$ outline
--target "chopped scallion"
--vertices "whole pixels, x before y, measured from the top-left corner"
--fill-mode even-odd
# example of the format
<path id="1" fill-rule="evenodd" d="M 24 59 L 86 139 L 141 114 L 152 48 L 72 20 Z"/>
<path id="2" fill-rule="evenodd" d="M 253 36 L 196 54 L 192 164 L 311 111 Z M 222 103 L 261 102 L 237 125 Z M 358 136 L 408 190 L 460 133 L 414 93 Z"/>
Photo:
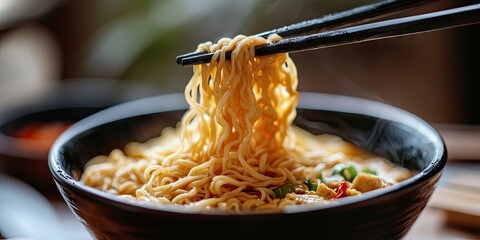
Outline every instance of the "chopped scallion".
<path id="1" fill-rule="evenodd" d="M 341 175 L 344 176 L 345 180 L 352 182 L 355 177 L 356 177 L 357 173 L 357 172 L 354 166 L 350 165 L 351 166 L 348 166 L 342 171 Z"/>
<path id="2" fill-rule="evenodd" d="M 366 168 L 361 171 L 361 172 L 370 174 L 375 175 L 377 175 L 377 172 L 375 170 L 367 168 Z"/>
<path id="3" fill-rule="evenodd" d="M 311 182 L 310 178 L 307 177 L 304 181 L 303 179 L 303 183 L 308 187 L 309 191 L 316 191 L 318 187 L 319 186 L 315 183 Z"/>
<path id="4" fill-rule="evenodd" d="M 342 163 L 338 163 L 340 164 L 337 164 L 333 167 L 331 171 L 332 171 L 331 175 L 341 174 L 341 172 L 348 166 Z"/>
<path id="5" fill-rule="evenodd" d="M 332 175 L 340 175 L 347 181 L 352 182 L 355 177 L 356 177 L 357 173 L 357 172 L 356 168 L 352 165 L 348 165 L 342 164 L 341 163 L 336 165 L 332 168 Z"/>
<path id="6" fill-rule="evenodd" d="M 290 183 L 283 185 L 272 190 L 274 191 L 276 199 L 277 198 L 283 198 L 289 193 L 294 192 L 294 185 Z"/>

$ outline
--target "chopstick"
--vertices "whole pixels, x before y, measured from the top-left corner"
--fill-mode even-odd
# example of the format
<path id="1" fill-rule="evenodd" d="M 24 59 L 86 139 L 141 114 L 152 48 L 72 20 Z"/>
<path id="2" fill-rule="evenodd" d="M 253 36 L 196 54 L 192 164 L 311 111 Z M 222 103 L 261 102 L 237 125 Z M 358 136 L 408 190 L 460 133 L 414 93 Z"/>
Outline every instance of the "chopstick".
<path id="1" fill-rule="evenodd" d="M 354 26 L 330 31 L 322 32 L 310 35 L 283 39 L 277 42 L 271 43 L 265 45 L 257 46 L 255 52 L 256 56 L 260 56 L 279 53 L 297 52 L 324 48 L 368 41 L 408 35 L 419 33 L 476 24 L 480 22 L 480 3 L 467 6 L 413 16 L 394 19 Z M 212 53 L 207 53 L 181 59 L 181 65 L 186 66 L 210 62 L 214 54 Z M 227 52 L 226 57 L 229 60 L 231 53 Z"/>
<path id="2" fill-rule="evenodd" d="M 323 30 L 332 30 L 333 28 L 344 27 L 353 25 L 387 16 L 391 14 L 398 13 L 404 10 L 410 9 L 419 5 L 425 4 L 440 0 L 385 0 L 380 2 L 355 8 L 345 11 L 333 14 L 326 15 L 320 18 L 313 19 L 271 30 L 256 34 L 254 35 L 257 36 L 266 38 L 272 34 L 277 34 L 284 38 L 310 33 L 317 33 Z M 182 62 L 184 59 L 204 54 L 207 52 L 193 52 L 177 56 L 176 60 L 178 64 L 184 65 Z"/>

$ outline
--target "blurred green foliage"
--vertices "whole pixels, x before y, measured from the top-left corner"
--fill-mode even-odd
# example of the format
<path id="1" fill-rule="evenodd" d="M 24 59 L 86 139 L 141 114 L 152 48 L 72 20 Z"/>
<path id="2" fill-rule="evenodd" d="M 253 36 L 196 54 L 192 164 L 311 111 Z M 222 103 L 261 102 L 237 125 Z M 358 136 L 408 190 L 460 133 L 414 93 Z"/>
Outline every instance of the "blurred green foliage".
<path id="1" fill-rule="evenodd" d="M 92 30 L 87 39 L 82 59 L 79 66 L 81 75 L 121 78 L 125 81 L 134 81 L 150 85 L 164 92 L 181 91 L 192 74 L 192 68 L 178 66 L 175 61 L 175 56 L 188 52 L 194 51 L 199 43 L 207 41 L 216 41 L 222 37 L 233 37 L 239 34 L 249 35 L 301 21 L 321 17 L 322 15 L 344 10 L 367 3 L 369 1 L 324 1 L 252 0 L 237 1 L 205 0 L 201 1 L 191 0 L 165 0 L 161 1 L 147 0 L 136 1 L 132 0 L 110 1 L 87 1 L 83 9 L 91 9 L 84 12 L 83 24 L 87 23 Z"/>

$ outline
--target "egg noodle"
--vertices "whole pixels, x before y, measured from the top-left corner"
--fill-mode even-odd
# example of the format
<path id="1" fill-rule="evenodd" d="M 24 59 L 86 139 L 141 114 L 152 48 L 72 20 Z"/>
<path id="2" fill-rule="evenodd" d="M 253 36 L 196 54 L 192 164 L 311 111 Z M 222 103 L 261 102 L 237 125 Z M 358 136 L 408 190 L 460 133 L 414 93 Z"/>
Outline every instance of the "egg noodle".
<path id="1" fill-rule="evenodd" d="M 308 200 L 302 201 L 297 189 L 279 197 L 279 188 L 290 183 L 296 187 L 305 183 L 305 179 L 312 179 L 314 185 L 325 186 L 318 178 L 320 172 L 342 162 L 350 162 L 357 166 L 372 166 L 381 169 L 389 183 L 394 183 L 409 176 L 406 170 L 395 176 L 393 170 L 400 168 L 379 157 L 371 155 L 335 136 L 325 134 L 316 136 L 309 133 L 293 124 L 300 95 L 297 89 L 297 71 L 294 63 L 287 53 L 255 57 L 254 50 L 256 46 L 279 40 L 279 36 L 273 35 L 267 39 L 259 37 L 240 35 L 232 39 L 224 38 L 215 43 L 207 42 L 199 45 L 197 50 L 215 53 L 210 63 L 193 66 L 193 75 L 185 89 L 186 100 L 190 106 L 177 126 L 164 129 L 161 135 L 144 143 L 131 142 L 123 150 L 115 149 L 107 156 L 97 156 L 87 163 L 81 179 L 86 185 L 132 200 L 155 202 L 161 204 L 182 205 L 203 210 L 213 209 L 237 213 L 279 211 L 288 205 L 305 204 Z M 327 203 L 335 198 L 316 193 L 321 190 L 304 189 L 303 193 L 314 196 L 318 203 Z M 339 183 L 329 188 L 322 188 L 336 194 Z M 361 195 L 361 191 L 351 190 L 349 195 Z M 226 60 L 226 51 L 232 51 L 231 60 Z"/>

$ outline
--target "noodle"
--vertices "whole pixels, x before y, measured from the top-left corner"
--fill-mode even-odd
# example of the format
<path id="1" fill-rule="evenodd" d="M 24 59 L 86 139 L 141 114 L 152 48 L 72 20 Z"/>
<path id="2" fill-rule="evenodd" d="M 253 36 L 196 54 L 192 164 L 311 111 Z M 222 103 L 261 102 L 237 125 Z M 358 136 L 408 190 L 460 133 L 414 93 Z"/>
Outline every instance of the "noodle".
<path id="1" fill-rule="evenodd" d="M 337 198 L 337 193 L 342 181 L 322 181 L 320 175 L 340 164 L 349 164 L 359 169 L 371 166 L 377 171 L 374 180 L 380 180 L 381 187 L 386 187 L 411 176 L 409 171 L 394 165 L 379 157 L 371 155 L 335 136 L 329 135 L 315 136 L 293 125 L 293 121 L 296 116 L 296 107 L 300 96 L 297 90 L 297 71 L 294 63 L 287 53 L 258 57 L 254 57 L 255 46 L 278 40 L 279 36 L 272 36 L 268 39 L 240 35 L 232 39 L 224 38 L 214 44 L 209 42 L 198 45 L 197 51 L 214 52 L 211 63 L 194 66 L 193 75 L 185 90 L 185 98 L 190 107 L 176 127 L 164 129 L 161 135 L 144 143 L 128 143 L 123 150 L 115 149 L 107 156 L 98 156 L 88 162 L 80 180 L 87 185 L 128 199 L 165 204 L 183 205 L 201 210 L 214 209 L 235 213 L 279 211 L 286 206 L 311 202 L 326 204 L 331 201 L 331 190 Z M 296 188 L 283 196 L 278 196 L 282 187 L 291 183 Z M 361 191 L 352 188 L 347 191 L 348 195 L 361 195 Z M 226 60 L 226 51 L 232 51 L 231 60 Z M 316 185 L 317 190 L 306 188 L 307 184 Z M 351 187 L 356 183 L 348 181 L 347 185 Z"/>

